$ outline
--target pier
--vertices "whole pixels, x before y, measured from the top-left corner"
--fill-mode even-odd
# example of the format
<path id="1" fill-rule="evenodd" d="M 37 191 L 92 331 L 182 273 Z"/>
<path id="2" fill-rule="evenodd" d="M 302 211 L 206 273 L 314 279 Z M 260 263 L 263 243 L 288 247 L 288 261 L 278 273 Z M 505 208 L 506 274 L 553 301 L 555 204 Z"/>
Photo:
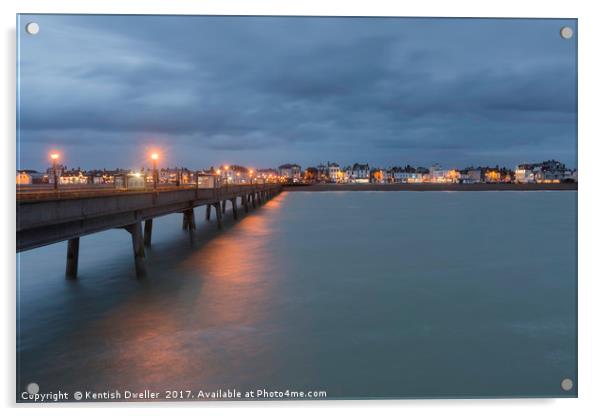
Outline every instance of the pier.
<path id="1" fill-rule="evenodd" d="M 146 271 L 144 260 L 145 249 L 150 247 L 152 243 L 153 220 L 158 217 L 176 213 L 182 213 L 182 228 L 187 231 L 192 242 L 196 228 L 195 207 L 206 206 L 205 221 L 215 218 L 216 226 L 221 229 L 227 203 L 231 206 L 234 219 L 239 219 L 239 206 L 246 212 L 259 206 L 282 191 L 280 184 L 251 184 L 249 185 L 230 185 L 209 189 L 202 189 L 190 187 L 166 187 L 155 190 L 125 191 L 111 189 L 97 190 L 86 189 L 57 192 L 17 192 L 17 252 L 28 250 L 63 241 L 68 241 L 66 259 L 66 278 L 77 279 L 79 251 L 79 240 L 82 236 L 117 228 L 127 231 L 131 236 L 135 269 L 138 277 L 145 277 Z"/>

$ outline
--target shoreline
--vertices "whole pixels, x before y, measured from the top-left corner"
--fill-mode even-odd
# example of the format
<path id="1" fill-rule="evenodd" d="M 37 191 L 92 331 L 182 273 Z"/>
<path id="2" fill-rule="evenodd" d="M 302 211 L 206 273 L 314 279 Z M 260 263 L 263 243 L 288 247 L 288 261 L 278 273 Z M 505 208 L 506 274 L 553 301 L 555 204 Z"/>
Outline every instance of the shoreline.
<path id="1" fill-rule="evenodd" d="M 540 184 L 533 183 L 525 184 L 509 183 L 511 184 L 499 183 L 455 184 L 434 184 L 430 183 L 416 184 L 401 183 L 397 184 L 324 184 L 302 185 L 287 185 L 283 186 L 283 192 L 315 192 L 338 191 L 578 191 L 578 183 Z"/>

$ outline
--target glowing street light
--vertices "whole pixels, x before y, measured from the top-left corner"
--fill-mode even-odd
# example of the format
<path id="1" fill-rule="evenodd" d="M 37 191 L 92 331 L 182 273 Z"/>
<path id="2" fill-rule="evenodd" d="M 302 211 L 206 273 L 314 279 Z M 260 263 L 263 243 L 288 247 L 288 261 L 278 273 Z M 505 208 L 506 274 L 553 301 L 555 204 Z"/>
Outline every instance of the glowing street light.
<path id="1" fill-rule="evenodd" d="M 58 190 L 58 183 L 57 166 L 57 162 L 60 156 L 58 153 L 54 152 L 50 154 L 50 158 L 52 162 L 52 164 L 54 188 L 55 191 Z"/>
<path id="2" fill-rule="evenodd" d="M 156 190 L 157 188 L 158 176 L 157 165 L 157 161 L 159 158 L 159 154 L 155 152 L 151 153 L 151 158 L 153 162 L 153 189 Z"/>

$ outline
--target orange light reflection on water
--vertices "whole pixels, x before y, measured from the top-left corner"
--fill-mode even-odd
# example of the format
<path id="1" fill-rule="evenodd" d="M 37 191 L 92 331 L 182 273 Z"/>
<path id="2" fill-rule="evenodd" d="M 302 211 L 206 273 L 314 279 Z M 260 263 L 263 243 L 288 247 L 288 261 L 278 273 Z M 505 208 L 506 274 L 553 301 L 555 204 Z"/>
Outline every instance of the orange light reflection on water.
<path id="1" fill-rule="evenodd" d="M 90 337 L 103 342 L 106 354 L 91 358 L 99 372 L 109 373 L 115 384 L 127 385 L 126 380 L 135 380 L 140 388 L 154 386 L 175 387 L 183 385 L 187 380 L 211 382 L 221 379 L 223 368 L 241 368 L 238 378 L 244 381 L 248 361 L 265 351 L 261 334 L 257 333 L 257 323 L 270 318 L 268 297 L 273 295 L 275 267 L 268 248 L 274 228 L 271 217 L 281 206 L 281 196 L 268 202 L 257 212 L 252 211 L 238 222 L 177 263 L 167 276 L 159 276 L 141 284 L 140 290 L 89 328 Z"/>

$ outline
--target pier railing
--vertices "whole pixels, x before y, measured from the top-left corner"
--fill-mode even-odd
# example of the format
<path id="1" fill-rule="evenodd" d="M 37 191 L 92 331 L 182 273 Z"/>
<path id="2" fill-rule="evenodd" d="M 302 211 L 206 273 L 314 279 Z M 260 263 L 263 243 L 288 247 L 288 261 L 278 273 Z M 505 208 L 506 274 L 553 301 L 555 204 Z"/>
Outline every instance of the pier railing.
<path id="1" fill-rule="evenodd" d="M 278 184 L 250 184 L 248 185 L 228 185 L 217 188 L 205 189 L 184 186 L 180 187 L 162 187 L 155 190 L 144 189 L 140 190 L 77 190 L 66 192 L 17 193 L 17 252 L 23 251 L 66 240 L 69 240 L 67 274 L 76 275 L 77 267 L 69 266 L 69 259 L 75 257 L 76 263 L 80 237 L 97 232 L 115 228 L 123 228 L 132 234 L 137 273 L 143 274 L 143 267 L 139 263 L 139 259 L 144 257 L 143 242 L 150 247 L 152 230 L 152 220 L 157 217 L 174 213 L 183 213 L 182 227 L 192 234 L 195 227 L 194 207 L 206 205 L 206 219 L 210 220 L 213 207 L 218 228 L 222 227 L 222 216 L 226 210 L 226 202 L 230 202 L 234 218 L 238 218 L 238 207 L 241 206 L 246 211 L 261 204 L 279 193 L 282 187 Z M 144 234 L 141 230 L 144 221 Z"/>

